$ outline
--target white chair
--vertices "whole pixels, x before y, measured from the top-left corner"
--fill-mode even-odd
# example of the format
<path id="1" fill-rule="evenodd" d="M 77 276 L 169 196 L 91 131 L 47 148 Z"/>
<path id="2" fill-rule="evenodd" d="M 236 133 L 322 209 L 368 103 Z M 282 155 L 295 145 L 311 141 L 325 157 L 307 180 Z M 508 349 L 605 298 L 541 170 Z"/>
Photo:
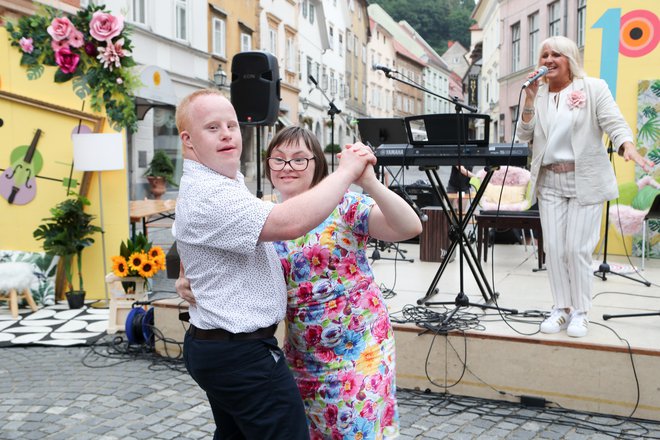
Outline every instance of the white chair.
<path id="1" fill-rule="evenodd" d="M 32 264 L 23 262 L 6 262 L 0 264 L 0 301 L 8 301 L 13 319 L 18 319 L 18 298 L 25 299 L 33 311 L 39 310 L 31 294 L 30 287 L 35 278 L 33 271 Z"/>

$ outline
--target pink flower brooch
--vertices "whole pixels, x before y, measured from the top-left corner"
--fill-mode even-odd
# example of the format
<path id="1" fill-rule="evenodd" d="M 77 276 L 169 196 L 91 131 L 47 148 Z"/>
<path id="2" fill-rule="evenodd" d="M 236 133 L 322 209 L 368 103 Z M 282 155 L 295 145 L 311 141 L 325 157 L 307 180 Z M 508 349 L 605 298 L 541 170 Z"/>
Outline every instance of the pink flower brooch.
<path id="1" fill-rule="evenodd" d="M 579 90 L 580 91 L 574 91 L 570 93 L 567 99 L 567 104 L 570 110 L 572 110 L 575 108 L 583 108 L 586 103 L 586 95 L 583 91 Z"/>

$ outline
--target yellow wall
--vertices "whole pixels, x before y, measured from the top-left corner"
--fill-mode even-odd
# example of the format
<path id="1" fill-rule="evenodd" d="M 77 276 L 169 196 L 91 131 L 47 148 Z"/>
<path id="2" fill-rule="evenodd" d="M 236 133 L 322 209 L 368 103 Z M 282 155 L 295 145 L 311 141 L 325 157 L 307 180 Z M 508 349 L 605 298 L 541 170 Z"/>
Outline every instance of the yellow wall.
<path id="1" fill-rule="evenodd" d="M 73 149 L 70 135 L 79 123 L 78 115 L 68 113 L 81 111 L 83 103 L 73 92 L 71 82 L 56 84 L 53 80 L 55 68 L 49 66 L 38 80 L 31 81 L 27 79 L 26 70 L 19 65 L 20 52 L 9 45 L 6 30 L 0 27 L 0 91 L 42 102 L 44 106 L 20 103 L 0 96 L 0 117 L 5 123 L 0 129 L 0 168 L 8 168 L 11 150 L 21 145 L 29 145 L 37 128 L 44 132 L 37 145 L 37 151 L 43 156 L 44 166 L 38 175 L 58 179 L 68 177 L 72 160 Z M 0 250 L 41 251 L 41 242 L 34 240 L 32 233 L 40 223 L 42 218 L 50 216 L 49 209 L 66 198 L 66 188 L 60 183 L 38 178 L 36 197 L 30 203 L 21 206 L 10 204 L 0 197 Z M 120 242 L 129 236 L 127 172 L 125 168 L 119 171 L 107 171 L 103 173 L 103 202 L 108 270 L 112 269 L 109 258 L 118 253 Z M 94 244 L 83 251 L 83 276 L 88 299 L 104 298 L 105 293 L 101 234 L 96 234 Z M 91 202 L 88 212 L 96 216 L 95 224 L 100 225 L 98 179 L 94 173 L 88 195 Z M 101 132 L 113 132 L 101 114 L 94 114 L 90 108 L 90 102 L 85 102 L 86 120 L 82 123 L 93 130 L 97 119 Z M 73 171 L 73 178 L 82 181 L 82 172 Z M 73 286 L 78 287 L 77 278 Z"/>
<path id="2" fill-rule="evenodd" d="M 587 6 L 586 41 L 584 56 L 584 67 L 589 76 L 604 78 L 608 75 L 616 77 L 616 100 L 625 118 L 636 136 L 637 116 L 637 87 L 640 80 L 656 79 L 660 78 L 660 45 L 656 46 L 651 52 L 639 57 L 630 57 L 609 49 L 604 42 L 608 35 L 613 35 L 612 29 L 604 29 L 597 23 L 610 9 L 621 8 L 620 15 L 623 16 L 631 11 L 640 10 L 650 11 L 660 18 L 660 2 L 640 0 L 588 0 Z M 622 237 L 610 226 L 608 245 L 608 253 L 623 255 L 631 253 L 631 238 L 626 236 L 625 247 Z M 626 163 L 623 159 L 615 155 L 614 166 L 619 183 L 635 180 L 635 165 L 631 162 Z M 607 66 L 601 70 L 601 61 Z M 660 29 L 655 29 L 656 35 Z M 594 29 L 593 25 L 600 26 Z"/>

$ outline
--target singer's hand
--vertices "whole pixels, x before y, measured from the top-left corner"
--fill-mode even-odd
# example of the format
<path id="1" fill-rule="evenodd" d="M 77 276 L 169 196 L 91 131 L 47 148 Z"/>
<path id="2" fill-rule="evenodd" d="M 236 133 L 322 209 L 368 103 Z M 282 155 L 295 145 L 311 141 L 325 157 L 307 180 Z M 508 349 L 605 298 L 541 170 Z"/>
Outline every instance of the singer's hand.
<path id="1" fill-rule="evenodd" d="M 527 97 L 530 98 L 534 99 L 538 91 L 539 85 L 539 79 L 533 81 L 529 86 L 524 89 Z M 528 75 L 528 79 L 533 77 L 539 72 L 537 71 L 533 71 Z"/>
<path id="2" fill-rule="evenodd" d="M 653 161 L 642 156 L 637 150 L 634 144 L 630 142 L 626 142 L 621 146 L 623 149 L 623 153 L 622 155 L 626 162 L 627 161 L 632 160 L 640 166 L 646 173 L 650 173 L 653 168 L 654 168 L 655 164 Z"/>

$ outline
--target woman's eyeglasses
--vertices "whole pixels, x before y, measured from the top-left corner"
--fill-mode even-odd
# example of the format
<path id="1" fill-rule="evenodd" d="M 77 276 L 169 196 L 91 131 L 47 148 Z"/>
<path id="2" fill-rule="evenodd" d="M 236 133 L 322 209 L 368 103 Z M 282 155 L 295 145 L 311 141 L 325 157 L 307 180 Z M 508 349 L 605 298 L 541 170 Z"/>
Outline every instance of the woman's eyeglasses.
<path id="1" fill-rule="evenodd" d="M 274 171 L 280 171 L 284 169 L 287 164 L 291 167 L 290 168 L 296 171 L 302 171 L 306 170 L 310 161 L 315 159 L 314 157 L 308 158 L 296 158 L 288 160 L 285 160 L 281 158 L 269 157 L 267 161 L 269 168 Z"/>

